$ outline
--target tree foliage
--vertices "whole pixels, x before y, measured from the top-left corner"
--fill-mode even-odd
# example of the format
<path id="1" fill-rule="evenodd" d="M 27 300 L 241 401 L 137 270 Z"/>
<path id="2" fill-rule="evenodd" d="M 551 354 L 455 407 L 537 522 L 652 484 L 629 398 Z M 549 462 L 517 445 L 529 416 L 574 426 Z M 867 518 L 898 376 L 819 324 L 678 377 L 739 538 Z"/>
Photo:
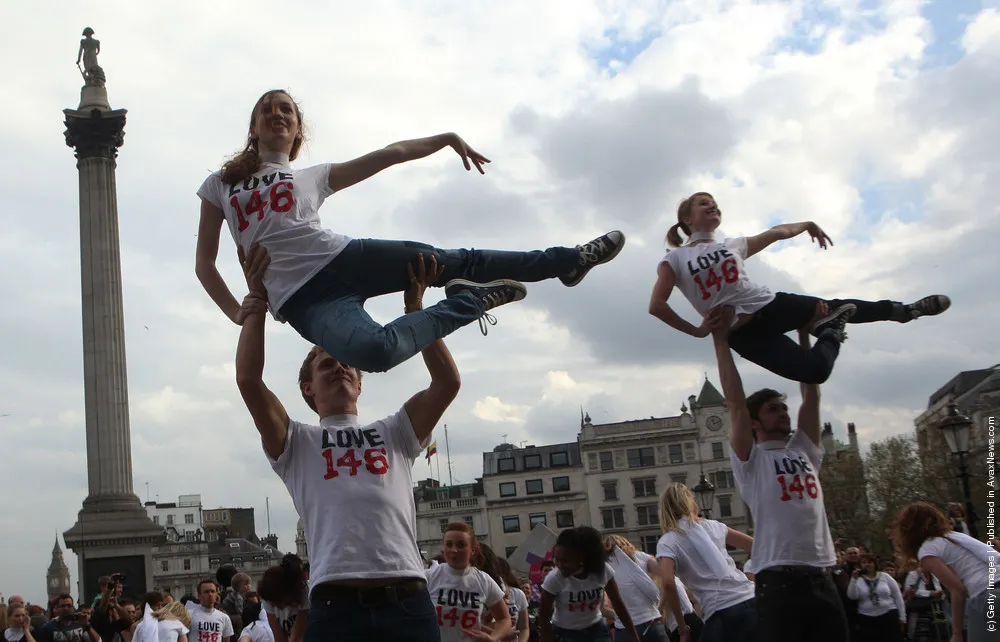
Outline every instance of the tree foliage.
<path id="1" fill-rule="evenodd" d="M 918 455 L 914 439 L 904 435 L 896 435 L 873 443 L 864 460 L 864 468 L 868 491 L 867 495 L 872 517 L 869 529 L 869 546 L 873 551 L 885 556 L 890 556 L 892 552 L 889 536 L 889 530 L 893 521 L 908 503 L 923 500 L 933 501 L 931 486 L 932 479 L 928 479 Z"/>

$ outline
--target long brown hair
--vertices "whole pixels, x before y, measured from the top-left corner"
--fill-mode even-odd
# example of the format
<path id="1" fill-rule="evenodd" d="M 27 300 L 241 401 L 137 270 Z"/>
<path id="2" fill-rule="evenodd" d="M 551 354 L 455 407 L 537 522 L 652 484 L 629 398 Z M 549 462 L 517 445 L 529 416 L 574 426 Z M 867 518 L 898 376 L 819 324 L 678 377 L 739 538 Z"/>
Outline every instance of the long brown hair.
<path id="1" fill-rule="evenodd" d="M 690 237 L 691 233 L 690 227 L 683 220 L 690 216 L 692 207 L 694 203 L 695 198 L 702 195 L 711 197 L 711 194 L 704 192 L 696 192 L 680 202 L 677 208 L 677 223 L 670 227 L 666 236 L 666 241 L 670 247 L 680 247 L 684 242 L 679 232 L 683 232 L 686 236 Z"/>
<path id="2" fill-rule="evenodd" d="M 917 559 L 917 554 L 921 546 L 927 539 L 944 536 L 953 531 L 950 521 L 943 511 L 932 504 L 925 502 L 916 502 L 905 507 L 895 521 L 892 528 L 894 540 L 904 559 Z"/>
<path id="3" fill-rule="evenodd" d="M 265 102 L 273 96 L 279 94 L 283 94 L 289 97 L 293 104 L 298 122 L 299 132 L 294 141 L 289 156 L 289 160 L 295 160 L 304 140 L 304 134 L 301 108 L 286 90 L 280 89 L 274 89 L 266 92 L 257 100 L 251 113 L 246 143 L 242 151 L 235 155 L 223 165 L 221 177 L 223 184 L 234 185 L 245 180 L 260 170 L 261 164 L 259 154 L 257 138 L 253 131 L 255 126 L 257 117 Z"/>

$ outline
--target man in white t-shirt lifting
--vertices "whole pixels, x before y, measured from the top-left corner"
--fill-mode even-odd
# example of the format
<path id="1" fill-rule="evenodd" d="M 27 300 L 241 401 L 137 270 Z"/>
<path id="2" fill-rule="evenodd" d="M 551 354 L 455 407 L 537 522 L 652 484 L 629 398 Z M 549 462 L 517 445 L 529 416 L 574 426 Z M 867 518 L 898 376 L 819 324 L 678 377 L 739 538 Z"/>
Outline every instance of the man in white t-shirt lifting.
<path id="1" fill-rule="evenodd" d="M 819 475 L 823 456 L 818 385 L 801 384 L 802 401 L 797 418 L 797 430 L 793 433 L 784 394 L 765 388 L 747 398 L 727 340 L 732 309 L 719 309 L 713 312 L 719 322 L 713 330 L 722 388 L 731 417 L 731 456 L 735 482 L 753 517 L 755 529 L 751 557 L 756 586 L 755 593 L 761 642 L 848 642 L 849 633 L 845 612 L 832 576 L 836 556 L 825 509 Z M 804 348 L 809 349 L 809 332 L 801 329 L 799 338 Z M 825 315 L 825 303 L 818 304 L 817 317 Z"/>
<path id="2" fill-rule="evenodd" d="M 303 521 L 310 555 L 310 604 L 304 642 L 336 640 L 347 642 L 439 642 L 440 632 L 437 613 L 427 591 L 423 561 L 417 548 L 411 466 L 430 440 L 431 432 L 460 390 L 459 370 L 440 339 L 421 353 L 431 379 L 429 386 L 409 399 L 397 413 L 368 424 L 359 422 L 357 403 L 362 387 L 362 373 L 339 362 L 317 346 L 310 350 L 299 373 L 299 389 L 308 406 L 319 415 L 318 426 L 291 421 L 284 407 L 262 381 L 267 296 L 262 277 L 268 263 L 265 250 L 253 247 L 242 262 L 250 291 L 243 305 L 247 315 L 241 331 L 236 361 L 238 387 L 258 430 L 269 461 L 286 486 Z M 407 313 L 421 310 L 424 288 L 442 276 L 434 257 L 426 267 L 421 256 L 404 299 Z"/>

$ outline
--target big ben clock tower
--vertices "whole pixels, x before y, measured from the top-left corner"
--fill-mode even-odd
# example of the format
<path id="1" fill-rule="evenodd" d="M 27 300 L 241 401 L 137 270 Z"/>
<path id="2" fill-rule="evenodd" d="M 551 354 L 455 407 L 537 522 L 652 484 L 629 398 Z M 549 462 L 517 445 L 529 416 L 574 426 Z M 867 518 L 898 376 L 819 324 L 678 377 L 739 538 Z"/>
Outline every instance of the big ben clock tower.
<path id="1" fill-rule="evenodd" d="M 52 554 L 52 560 L 48 569 L 46 579 L 46 590 L 50 602 L 57 596 L 63 594 L 71 594 L 70 573 L 68 568 L 63 558 L 63 552 L 56 537 L 54 548 Z"/>

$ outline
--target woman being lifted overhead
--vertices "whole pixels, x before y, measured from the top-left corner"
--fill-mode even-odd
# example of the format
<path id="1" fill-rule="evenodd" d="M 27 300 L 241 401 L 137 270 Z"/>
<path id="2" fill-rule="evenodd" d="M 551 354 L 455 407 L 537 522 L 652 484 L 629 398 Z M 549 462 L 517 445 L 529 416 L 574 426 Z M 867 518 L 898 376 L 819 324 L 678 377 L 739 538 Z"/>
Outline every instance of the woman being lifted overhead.
<path id="1" fill-rule="evenodd" d="M 298 156 L 303 140 L 301 111 L 286 91 L 272 90 L 260 97 L 252 110 L 246 148 L 205 180 L 198 192 L 202 200 L 195 272 L 208 294 L 230 319 L 241 325 L 240 302 L 234 297 L 215 266 L 223 221 L 243 253 L 256 243 L 266 250 L 271 260 L 264 277 L 271 313 L 279 320 L 289 322 L 304 339 L 321 346 L 338 361 L 365 371 L 387 371 L 455 330 L 474 321 L 496 323 L 487 311 L 526 296 L 523 283 L 558 278 L 567 286 L 576 286 L 594 266 L 613 260 L 624 244 L 624 236 L 615 230 L 579 247 L 553 247 L 543 251 L 517 252 L 467 249 L 442 250 L 417 242 L 350 238 L 322 227 L 318 211 L 326 197 L 369 178 L 392 165 L 423 158 L 449 146 L 460 156 L 467 171 L 474 167 L 481 173 L 489 160 L 473 150 L 455 133 L 395 143 L 345 163 L 328 163 L 295 170 L 288 164 Z M 397 319 L 384 327 L 376 322 L 363 310 L 367 298 L 405 290 L 409 285 L 405 270 L 422 254 L 439 273 L 436 285 L 445 284 L 445 300 Z"/>
<path id="2" fill-rule="evenodd" d="M 711 194 L 698 192 L 681 202 L 677 211 L 677 222 L 667 233 L 667 242 L 672 248 L 660 262 L 648 312 L 672 327 L 695 337 L 708 337 L 717 318 L 709 312 L 720 306 L 729 306 L 735 310 L 728 344 L 742 357 L 784 378 L 804 383 L 820 384 L 829 377 L 841 345 L 846 338 L 845 324 L 884 321 L 908 322 L 919 317 L 937 315 L 948 309 L 950 301 L 945 295 L 931 295 L 909 304 L 886 300 L 873 302 L 854 299 L 835 299 L 826 301 L 830 313 L 812 324 L 810 331 L 818 339 L 811 349 L 803 348 L 785 334 L 804 327 L 812 321 L 820 298 L 773 291 L 750 281 L 744 268 L 744 261 L 777 241 L 792 238 L 806 231 L 824 251 L 832 242 L 819 226 L 812 222 L 781 224 L 755 236 L 716 240 L 715 233 L 721 222 L 721 212 Z M 704 319 L 697 327 L 681 318 L 667 303 L 675 285 Z M 683 232 L 688 238 L 684 241 L 678 232 Z"/>

